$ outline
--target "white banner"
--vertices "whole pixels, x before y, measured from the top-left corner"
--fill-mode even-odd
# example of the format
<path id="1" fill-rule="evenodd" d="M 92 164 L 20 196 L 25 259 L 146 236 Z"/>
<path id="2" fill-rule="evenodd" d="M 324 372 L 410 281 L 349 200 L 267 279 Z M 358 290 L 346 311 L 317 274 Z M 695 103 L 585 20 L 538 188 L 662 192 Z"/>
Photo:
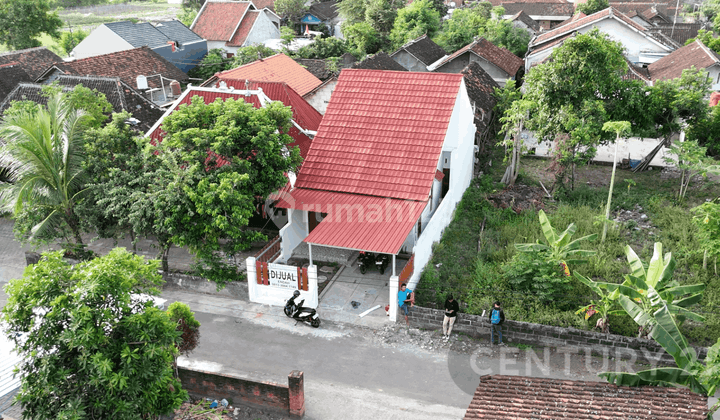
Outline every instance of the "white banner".
<path id="1" fill-rule="evenodd" d="M 297 290 L 298 288 L 297 267 L 280 264 L 276 264 L 268 263 L 268 277 L 269 285 L 272 286 L 288 289 Z"/>

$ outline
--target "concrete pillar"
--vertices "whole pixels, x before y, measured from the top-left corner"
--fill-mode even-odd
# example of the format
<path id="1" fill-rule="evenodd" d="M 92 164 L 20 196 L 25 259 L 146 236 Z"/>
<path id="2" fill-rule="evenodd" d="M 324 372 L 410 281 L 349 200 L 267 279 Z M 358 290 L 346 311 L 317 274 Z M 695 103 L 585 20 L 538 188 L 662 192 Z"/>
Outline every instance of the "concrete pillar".
<path id="1" fill-rule="evenodd" d="M 290 373 L 288 377 L 289 393 L 289 413 L 292 418 L 302 418 L 305 413 L 304 384 L 304 372 L 296 370 Z"/>
<path id="2" fill-rule="evenodd" d="M 392 256 L 392 276 L 396 276 L 396 256 L 394 253 Z"/>
<path id="3" fill-rule="evenodd" d="M 312 251 L 312 244 L 308 243 L 309 259 L 309 265 L 312 266 L 313 266 Z"/>
<path id="4" fill-rule="evenodd" d="M 307 267 L 308 277 L 308 291 L 310 295 L 308 300 L 305 305 L 316 309 L 319 303 L 318 290 L 318 284 L 317 265 L 311 265 Z"/>
<path id="5" fill-rule="evenodd" d="M 389 307 L 390 320 L 393 322 L 397 322 L 398 304 L 398 289 L 399 277 L 393 275 L 390 277 L 389 284 Z"/>
<path id="6" fill-rule="evenodd" d="M 255 301 L 257 297 L 257 274 L 256 259 L 253 257 L 248 257 L 246 260 L 246 268 L 249 298 L 251 302 Z"/>

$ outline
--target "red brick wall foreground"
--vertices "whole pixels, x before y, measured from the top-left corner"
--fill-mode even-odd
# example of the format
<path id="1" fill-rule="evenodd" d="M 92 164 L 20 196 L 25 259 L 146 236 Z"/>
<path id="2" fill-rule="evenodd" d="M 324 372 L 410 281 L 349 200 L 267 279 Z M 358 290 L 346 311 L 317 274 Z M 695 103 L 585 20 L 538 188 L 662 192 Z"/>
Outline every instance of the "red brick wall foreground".
<path id="1" fill-rule="evenodd" d="M 305 412 L 304 391 L 304 373 L 300 371 L 292 371 L 288 377 L 288 385 L 283 385 L 270 382 L 259 382 L 228 375 L 205 372 L 178 367 L 178 372 L 183 388 L 192 396 L 197 398 L 230 399 L 236 404 L 254 405 L 265 409 L 270 408 L 294 418 L 302 418 Z"/>
<path id="2" fill-rule="evenodd" d="M 675 361 L 659 344 L 652 340 L 642 339 L 611 334 L 605 334 L 600 332 L 558 327 L 515 321 L 507 319 L 503 325 L 503 341 L 538 346 L 574 348 L 586 351 L 600 357 L 622 357 L 656 365 L 676 366 Z M 490 339 L 490 324 L 488 318 L 475 315 L 459 313 L 453 331 L 459 331 L 475 337 Z M 416 306 L 410 309 L 409 321 L 413 327 L 431 329 L 441 329 L 444 316 L 444 311 Z M 695 347 L 699 360 L 703 361 L 707 354 L 707 348 Z"/>

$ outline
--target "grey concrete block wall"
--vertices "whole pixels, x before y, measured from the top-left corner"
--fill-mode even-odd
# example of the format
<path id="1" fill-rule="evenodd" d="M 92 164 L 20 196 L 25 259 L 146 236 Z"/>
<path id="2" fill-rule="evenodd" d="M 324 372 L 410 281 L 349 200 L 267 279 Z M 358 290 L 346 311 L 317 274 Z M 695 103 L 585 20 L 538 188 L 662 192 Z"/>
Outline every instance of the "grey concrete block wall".
<path id="1" fill-rule="evenodd" d="M 163 278 L 166 282 L 164 287 L 169 288 L 177 288 L 190 291 L 203 293 L 207 294 L 224 296 L 247 301 L 249 297 L 247 281 L 238 281 L 227 283 L 223 289 L 218 290 L 215 283 L 200 277 L 176 273 L 163 274 Z"/>
<path id="2" fill-rule="evenodd" d="M 506 320 L 503 326 L 503 341 L 538 346 L 587 349 L 593 354 L 599 356 L 615 355 L 619 354 L 619 350 L 628 349 L 620 352 L 645 363 L 675 366 L 673 358 L 665 352 L 663 348 L 653 340 L 641 339 L 591 331 L 542 325 L 516 321 Z M 474 315 L 460 313 L 452 331 L 464 333 L 477 338 L 489 339 L 490 331 L 490 324 L 487 318 Z M 425 308 L 416 306 L 410 309 L 409 320 L 412 326 L 430 330 L 441 329 L 444 316 L 443 310 Z M 699 360 L 704 360 L 707 354 L 707 348 L 695 347 Z"/>

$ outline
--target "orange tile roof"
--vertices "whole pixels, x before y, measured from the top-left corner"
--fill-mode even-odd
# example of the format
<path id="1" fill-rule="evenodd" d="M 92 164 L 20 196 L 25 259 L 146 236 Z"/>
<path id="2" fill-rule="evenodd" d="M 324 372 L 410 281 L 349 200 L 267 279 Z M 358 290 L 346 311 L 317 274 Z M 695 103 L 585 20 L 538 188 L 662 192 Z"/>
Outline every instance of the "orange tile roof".
<path id="1" fill-rule="evenodd" d="M 451 117 L 463 78 L 463 74 L 401 72 L 372 70 L 345 69 L 341 73 L 336 87 L 307 157 L 299 173 L 295 186 L 301 188 L 350 193 L 392 198 L 422 201 L 427 200 L 434 177 Z"/>
<path id="2" fill-rule="evenodd" d="M 231 46 L 242 46 L 247 38 L 255 22 L 261 11 L 254 11 L 250 10 L 246 12 L 246 13 L 235 34 L 232 38 L 226 45 Z"/>
<path id="3" fill-rule="evenodd" d="M 255 8 L 250 1 L 216 1 L 208 0 L 200 11 L 200 14 L 190 29 L 206 40 L 213 41 L 229 41 L 231 40 L 240 21 L 248 9 Z"/>
<path id="4" fill-rule="evenodd" d="M 246 80 L 274 82 L 285 82 L 296 92 L 302 96 L 311 91 L 322 83 L 321 81 L 300 65 L 284 54 L 276 54 L 276 55 L 256 61 L 234 69 L 215 74 L 219 80 L 239 80 L 243 82 Z"/>
<path id="5" fill-rule="evenodd" d="M 648 66 L 651 80 L 670 80 L 681 76 L 684 69 L 689 69 L 692 65 L 697 69 L 705 69 L 713 65 L 720 63 L 720 56 L 703 44 L 699 39 L 692 43 L 683 47 L 656 61 Z"/>

